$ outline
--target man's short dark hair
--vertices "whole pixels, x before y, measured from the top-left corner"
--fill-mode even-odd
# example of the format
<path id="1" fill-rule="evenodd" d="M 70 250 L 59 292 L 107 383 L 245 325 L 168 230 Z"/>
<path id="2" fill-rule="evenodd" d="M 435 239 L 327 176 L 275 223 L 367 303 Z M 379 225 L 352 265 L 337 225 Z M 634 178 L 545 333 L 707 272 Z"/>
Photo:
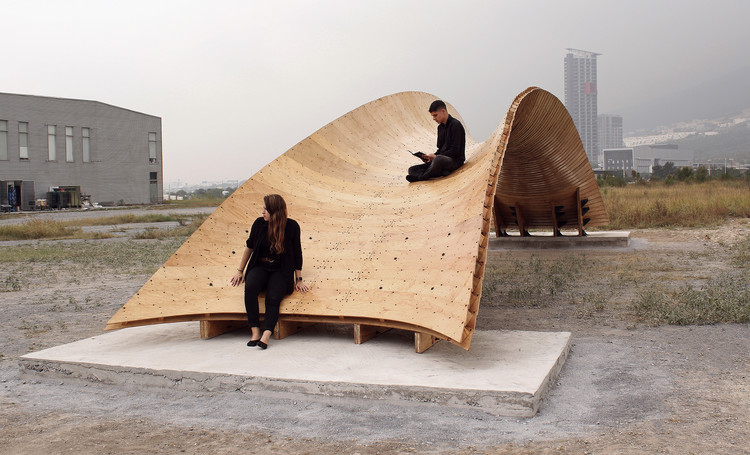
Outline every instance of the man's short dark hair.
<path id="1" fill-rule="evenodd" d="M 431 104 L 429 108 L 430 113 L 439 111 L 441 109 L 447 109 L 446 104 L 441 100 L 436 100 L 431 103 Z"/>

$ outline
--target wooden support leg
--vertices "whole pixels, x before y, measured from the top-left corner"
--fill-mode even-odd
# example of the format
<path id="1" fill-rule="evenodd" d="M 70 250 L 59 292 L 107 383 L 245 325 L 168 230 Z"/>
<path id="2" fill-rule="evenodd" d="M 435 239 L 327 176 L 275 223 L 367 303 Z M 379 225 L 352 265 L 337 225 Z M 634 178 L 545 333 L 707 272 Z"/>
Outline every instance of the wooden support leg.
<path id="1" fill-rule="evenodd" d="M 554 203 L 552 203 L 552 220 L 553 232 L 553 236 L 556 237 L 561 235 L 559 230 L 557 216 L 557 212 L 554 207 Z"/>
<path id="2" fill-rule="evenodd" d="M 581 201 L 580 192 L 580 188 L 576 189 L 576 194 L 575 199 L 576 197 L 577 215 L 577 219 L 578 235 L 581 236 L 585 235 L 583 228 L 583 221 Z"/>
<path id="3" fill-rule="evenodd" d="M 247 328 L 248 324 L 247 321 L 230 320 L 200 320 L 200 335 L 201 339 L 208 339 L 232 331 L 242 328 Z"/>
<path id="4" fill-rule="evenodd" d="M 291 321 L 285 321 L 279 320 L 275 328 L 274 333 L 274 339 L 279 340 L 285 338 L 298 332 L 314 324 L 309 322 Z"/>
<path id="5" fill-rule="evenodd" d="M 391 328 L 377 326 L 358 324 L 354 323 L 354 340 L 355 344 L 361 344 L 376 336 L 389 330 Z"/>
<path id="6" fill-rule="evenodd" d="M 501 237 L 506 236 L 505 227 L 506 225 L 502 217 L 500 210 L 500 204 L 496 199 L 493 206 L 493 210 L 495 225 L 496 237 Z"/>
<path id="7" fill-rule="evenodd" d="M 520 236 L 524 237 L 526 236 L 530 236 L 524 215 L 523 214 L 521 206 L 518 202 L 515 202 L 516 217 L 518 226 L 519 228 Z"/>
<path id="8" fill-rule="evenodd" d="M 422 353 L 437 343 L 439 339 L 431 335 L 419 332 L 414 332 L 415 338 L 415 349 L 416 353 Z"/>

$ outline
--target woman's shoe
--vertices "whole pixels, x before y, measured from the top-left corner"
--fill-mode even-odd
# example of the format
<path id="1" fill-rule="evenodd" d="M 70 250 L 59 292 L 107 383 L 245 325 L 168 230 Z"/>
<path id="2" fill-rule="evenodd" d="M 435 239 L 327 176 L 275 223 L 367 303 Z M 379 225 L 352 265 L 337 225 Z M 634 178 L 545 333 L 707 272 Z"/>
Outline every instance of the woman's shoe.
<path id="1" fill-rule="evenodd" d="M 263 341 L 258 340 L 257 342 L 257 346 L 264 350 L 267 349 L 268 346 L 267 343 L 261 342 Z"/>
<path id="2" fill-rule="evenodd" d="M 252 340 L 248 341 L 247 346 L 250 347 L 254 347 L 259 344 L 257 343 L 261 340 L 257 339 L 259 340 Z"/>

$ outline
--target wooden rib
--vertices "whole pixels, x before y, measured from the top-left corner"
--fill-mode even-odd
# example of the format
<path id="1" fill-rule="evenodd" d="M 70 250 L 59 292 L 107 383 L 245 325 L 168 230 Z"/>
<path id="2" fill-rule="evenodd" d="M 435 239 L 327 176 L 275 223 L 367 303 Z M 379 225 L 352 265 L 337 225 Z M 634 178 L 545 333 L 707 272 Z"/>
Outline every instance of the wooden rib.
<path id="1" fill-rule="evenodd" d="M 361 344 L 369 340 L 378 335 L 391 329 L 388 327 L 384 327 L 374 326 L 362 324 L 354 324 L 354 340 L 355 344 Z"/>
<path id="2" fill-rule="evenodd" d="M 108 322 L 107 329 L 186 320 L 242 320 L 245 316 L 241 287 L 233 288 L 228 282 L 238 264 L 251 223 L 262 211 L 262 197 L 277 192 L 286 199 L 290 216 L 300 222 L 305 260 L 304 274 L 313 291 L 289 296 L 281 304 L 281 321 L 334 322 L 371 325 L 409 330 L 449 341 L 466 349 L 470 346 L 480 302 L 492 213 L 504 225 L 508 225 L 507 201 L 521 202 L 528 226 L 552 226 L 549 198 L 573 188 L 589 201 L 589 227 L 608 223 L 595 179 L 570 116 L 557 98 L 534 86 L 517 95 L 502 123 L 486 142 L 477 143 L 467 134 L 467 163 L 449 177 L 409 185 L 404 178 L 407 166 L 418 164 L 405 150 L 431 152 L 435 146 L 435 126 L 426 109 L 436 97 L 422 92 L 406 92 L 381 98 L 350 112 L 315 132 L 258 172 L 229 197 L 126 304 Z M 456 111 L 449 106 L 450 114 L 460 119 Z"/>

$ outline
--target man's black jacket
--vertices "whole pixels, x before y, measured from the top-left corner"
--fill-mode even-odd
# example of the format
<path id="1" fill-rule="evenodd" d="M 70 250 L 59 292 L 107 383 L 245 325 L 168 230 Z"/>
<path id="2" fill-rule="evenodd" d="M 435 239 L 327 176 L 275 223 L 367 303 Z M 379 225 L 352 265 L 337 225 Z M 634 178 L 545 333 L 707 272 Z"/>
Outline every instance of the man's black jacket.
<path id="1" fill-rule="evenodd" d="M 461 123 L 453 117 L 449 115 L 447 121 L 443 124 L 438 124 L 437 141 L 437 145 L 438 149 L 435 154 L 448 156 L 456 160 L 462 165 L 465 161 L 465 130 Z"/>

